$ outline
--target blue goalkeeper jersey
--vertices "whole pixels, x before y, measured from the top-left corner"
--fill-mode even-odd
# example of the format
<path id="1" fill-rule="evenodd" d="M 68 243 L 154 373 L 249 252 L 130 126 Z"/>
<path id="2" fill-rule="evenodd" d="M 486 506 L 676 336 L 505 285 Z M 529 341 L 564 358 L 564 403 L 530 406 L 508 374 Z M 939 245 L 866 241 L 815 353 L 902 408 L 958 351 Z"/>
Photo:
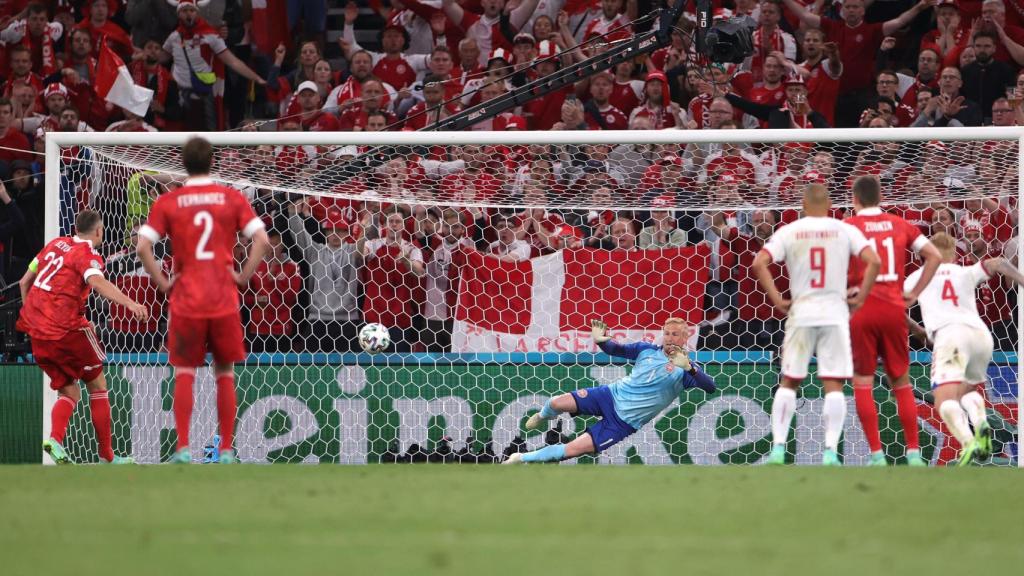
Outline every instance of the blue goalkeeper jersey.
<path id="1" fill-rule="evenodd" d="M 687 372 L 671 363 L 661 347 L 645 342 L 619 344 L 611 340 L 599 345 L 602 351 L 609 355 L 635 360 L 632 372 L 627 376 L 609 385 L 613 397 L 615 410 L 619 417 L 637 430 L 653 419 L 673 401 L 683 389 L 698 388 L 712 393 L 715 389 L 714 381 L 693 364 L 694 373 Z"/>

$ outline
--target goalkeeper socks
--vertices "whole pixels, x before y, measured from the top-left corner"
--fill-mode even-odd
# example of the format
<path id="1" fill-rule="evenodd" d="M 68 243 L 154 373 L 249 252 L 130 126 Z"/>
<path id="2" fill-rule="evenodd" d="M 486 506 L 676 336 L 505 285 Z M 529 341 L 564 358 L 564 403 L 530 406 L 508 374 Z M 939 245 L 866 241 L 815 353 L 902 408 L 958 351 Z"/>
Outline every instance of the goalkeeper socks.
<path id="1" fill-rule="evenodd" d="M 220 428 L 221 443 L 220 450 L 233 449 L 233 436 L 237 409 L 234 373 L 229 373 L 217 376 L 216 380 L 217 390 L 217 411 Z"/>
<path id="2" fill-rule="evenodd" d="M 917 450 L 919 447 L 919 440 L 917 414 L 917 407 L 911 386 L 907 385 L 892 390 L 897 407 L 898 416 L 901 422 L 904 433 L 906 446 L 908 450 Z"/>
<path id="3" fill-rule="evenodd" d="M 111 441 L 111 412 L 108 394 L 108 390 L 106 390 L 90 393 L 90 408 L 93 425 L 98 445 L 99 457 L 107 462 L 111 462 L 114 457 Z"/>
<path id="4" fill-rule="evenodd" d="M 965 446 L 974 440 L 974 438 L 967 426 L 967 419 L 964 411 L 960 404 L 954 400 L 946 400 L 941 405 L 939 409 L 940 414 L 947 427 L 962 446 Z"/>
<path id="5" fill-rule="evenodd" d="M 873 389 L 869 387 L 854 386 L 854 397 L 857 414 L 870 449 L 871 453 L 880 452 L 882 448 L 880 438 L 877 406 L 873 397 Z"/>
<path id="6" fill-rule="evenodd" d="M 173 399 L 173 408 L 175 424 L 178 436 L 177 449 L 180 450 L 189 448 L 189 438 L 190 422 L 194 404 L 193 387 L 195 376 L 194 369 L 176 369 Z"/>
<path id="7" fill-rule="evenodd" d="M 773 444 L 778 445 L 785 445 L 787 440 L 792 419 L 795 412 L 796 400 L 796 391 L 791 389 L 780 386 L 777 390 L 774 398 L 771 410 L 771 423 L 773 439 Z"/>
<path id="8" fill-rule="evenodd" d="M 966 413 L 972 427 L 977 430 L 980 424 L 986 421 L 985 402 L 982 396 L 976 391 L 971 391 L 963 396 L 960 401 L 961 406 Z"/>
<path id="9" fill-rule="evenodd" d="M 58 443 L 63 444 L 66 431 L 68 424 L 76 406 L 76 401 L 67 396 L 60 395 L 58 398 L 51 412 L 51 430 L 50 437 Z"/>
<path id="10" fill-rule="evenodd" d="M 841 391 L 832 392 L 826 393 L 824 398 L 823 417 L 825 424 L 825 448 L 829 450 L 836 451 L 838 447 L 839 440 L 842 434 L 844 422 L 846 414 L 846 403 L 845 396 Z"/>
<path id="11" fill-rule="evenodd" d="M 538 450 L 522 454 L 522 462 L 534 463 L 560 461 L 565 458 L 565 444 L 555 444 L 546 446 Z"/>
<path id="12" fill-rule="evenodd" d="M 551 401 L 549 398 L 545 403 L 541 410 L 540 409 L 539 415 L 546 420 L 551 420 L 558 416 L 558 412 L 551 406 Z"/>

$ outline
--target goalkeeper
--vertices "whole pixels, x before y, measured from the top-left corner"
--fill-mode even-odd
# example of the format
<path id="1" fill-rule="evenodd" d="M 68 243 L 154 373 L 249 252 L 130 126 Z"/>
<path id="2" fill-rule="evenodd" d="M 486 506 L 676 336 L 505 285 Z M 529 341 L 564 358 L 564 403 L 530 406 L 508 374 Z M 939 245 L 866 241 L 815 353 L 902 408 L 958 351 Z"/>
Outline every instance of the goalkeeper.
<path id="1" fill-rule="evenodd" d="M 562 394 L 547 401 L 539 413 L 532 415 L 526 425 L 527 430 L 535 429 L 563 413 L 600 416 L 600 421 L 588 427 L 587 431 L 567 444 L 550 445 L 532 452 L 512 454 L 503 464 L 512 464 L 559 461 L 606 450 L 634 433 L 653 419 L 685 389 L 698 388 L 710 394 L 716 390 L 714 380 L 691 363 L 684 347 L 690 330 L 687 322 L 679 318 L 668 318 L 663 328 L 663 347 L 645 342 L 618 344 L 607 333 L 607 326 L 599 320 L 592 320 L 592 338 L 604 353 L 636 361 L 631 374 L 614 383 Z"/>

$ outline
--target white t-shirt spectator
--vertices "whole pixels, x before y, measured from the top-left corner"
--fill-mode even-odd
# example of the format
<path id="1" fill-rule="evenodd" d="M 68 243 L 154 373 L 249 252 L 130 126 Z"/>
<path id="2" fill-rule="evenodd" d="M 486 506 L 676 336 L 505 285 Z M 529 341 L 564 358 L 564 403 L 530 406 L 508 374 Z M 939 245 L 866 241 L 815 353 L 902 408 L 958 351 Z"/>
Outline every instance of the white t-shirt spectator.
<path id="1" fill-rule="evenodd" d="M 225 42 L 218 34 L 198 34 L 188 41 L 184 43 L 179 31 L 175 30 L 166 39 L 162 49 L 173 56 L 172 76 L 180 88 L 190 90 L 192 85 L 189 67 L 189 61 L 195 72 L 209 73 L 213 71 L 212 65 L 214 57 L 228 49 Z M 205 44 L 212 55 L 209 60 L 203 57 L 202 48 Z M 186 60 L 186 47 L 188 59 Z"/>

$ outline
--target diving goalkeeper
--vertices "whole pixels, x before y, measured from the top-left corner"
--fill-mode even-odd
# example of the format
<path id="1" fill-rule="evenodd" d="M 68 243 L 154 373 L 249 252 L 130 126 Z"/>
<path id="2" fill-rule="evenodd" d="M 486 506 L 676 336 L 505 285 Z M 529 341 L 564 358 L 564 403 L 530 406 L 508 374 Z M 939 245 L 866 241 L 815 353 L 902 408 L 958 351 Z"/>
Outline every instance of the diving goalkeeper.
<path id="1" fill-rule="evenodd" d="M 608 329 L 603 321 L 592 320 L 592 338 L 604 353 L 636 361 L 629 375 L 614 383 L 575 391 L 557 396 L 547 401 L 539 412 L 531 416 L 526 425 L 527 430 L 535 429 L 561 414 L 601 416 L 600 421 L 588 427 L 587 431 L 567 444 L 555 444 L 530 452 L 513 454 L 502 464 L 512 464 L 559 461 L 606 450 L 634 433 L 653 419 L 686 389 L 698 388 L 712 394 L 716 389 L 713 379 L 691 363 L 684 347 L 689 334 L 687 321 L 679 318 L 668 318 L 663 328 L 663 347 L 642 341 L 629 344 L 617 344 L 607 333 Z"/>

